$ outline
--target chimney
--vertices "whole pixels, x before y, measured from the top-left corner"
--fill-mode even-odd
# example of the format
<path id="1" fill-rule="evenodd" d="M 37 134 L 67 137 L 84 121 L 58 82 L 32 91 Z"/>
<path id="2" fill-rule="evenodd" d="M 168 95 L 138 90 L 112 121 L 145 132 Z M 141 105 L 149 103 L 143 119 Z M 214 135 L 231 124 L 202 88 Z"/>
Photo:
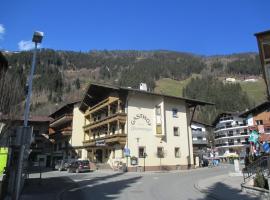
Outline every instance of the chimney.
<path id="1" fill-rule="evenodd" d="M 140 88 L 139 86 L 140 90 L 145 91 L 147 91 L 147 84 L 145 83 L 140 83 Z"/>

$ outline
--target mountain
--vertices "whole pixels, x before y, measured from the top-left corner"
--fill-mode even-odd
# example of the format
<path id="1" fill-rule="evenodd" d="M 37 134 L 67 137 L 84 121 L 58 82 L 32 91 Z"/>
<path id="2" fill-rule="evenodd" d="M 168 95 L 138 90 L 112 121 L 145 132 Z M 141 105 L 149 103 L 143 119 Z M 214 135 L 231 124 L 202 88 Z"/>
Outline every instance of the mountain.
<path id="1" fill-rule="evenodd" d="M 112 84 L 137 88 L 141 82 L 147 83 L 149 90 L 167 93 L 166 90 L 158 90 L 160 81 L 165 80 L 169 80 L 176 82 L 186 81 L 196 74 L 203 76 L 209 74 L 220 79 L 224 79 L 227 77 L 233 77 L 243 81 L 244 79 L 253 78 L 257 79 L 260 75 L 260 64 L 258 55 L 255 53 L 248 53 L 214 56 L 210 57 L 180 52 L 162 50 L 154 51 L 144 51 L 128 50 L 77 52 L 69 51 L 58 51 L 50 49 L 40 49 L 37 55 L 37 64 L 33 85 L 34 89 L 33 96 L 32 112 L 40 114 L 48 114 L 61 105 L 70 101 L 76 100 L 82 96 L 85 88 L 90 81 L 106 82 Z M 9 62 L 10 67 L 9 69 L 15 73 L 20 74 L 24 84 L 30 68 L 32 60 L 32 51 L 24 51 L 17 53 L 8 53 L 6 56 Z M 179 91 L 175 91 L 176 95 L 181 96 L 183 92 Z M 251 99 L 252 103 L 258 100 Z"/>

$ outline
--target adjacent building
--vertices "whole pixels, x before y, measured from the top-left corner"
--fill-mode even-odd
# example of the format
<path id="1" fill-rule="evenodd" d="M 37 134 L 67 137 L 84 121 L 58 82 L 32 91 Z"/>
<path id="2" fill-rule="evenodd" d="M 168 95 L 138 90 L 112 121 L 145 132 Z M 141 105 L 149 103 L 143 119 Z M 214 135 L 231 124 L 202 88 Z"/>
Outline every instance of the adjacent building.
<path id="1" fill-rule="evenodd" d="M 49 138 L 53 141 L 52 154 L 52 165 L 58 160 L 62 160 L 63 159 L 67 160 L 74 159 L 82 159 L 86 158 L 85 149 L 84 151 L 82 143 L 84 136 L 83 126 L 84 124 L 84 116 L 79 110 L 80 101 L 76 101 L 65 105 L 60 108 L 50 115 L 52 119 L 49 126 Z"/>
<path id="2" fill-rule="evenodd" d="M 196 121 L 193 121 L 191 125 L 192 137 L 193 151 L 194 157 L 198 157 L 200 159 L 198 160 L 201 164 L 201 161 L 204 155 L 207 155 L 207 148 L 211 148 L 212 146 L 211 141 L 208 141 L 208 138 L 211 138 L 212 125 L 211 125 Z M 199 165 L 199 163 L 196 163 L 196 165 Z"/>
<path id="3" fill-rule="evenodd" d="M 84 115 L 84 124 L 83 128 L 84 132 L 83 146 L 87 151 L 87 158 L 92 161 L 109 165 L 114 169 L 126 164 L 130 172 L 144 166 L 145 170 L 174 169 L 182 169 L 194 166 L 193 159 L 192 134 L 190 127 L 191 120 L 190 111 L 191 108 L 195 109 L 197 105 L 205 105 L 210 103 L 201 101 L 159 94 L 148 92 L 145 85 L 139 90 L 102 84 L 90 84 L 85 94 L 81 103 L 80 108 Z"/>
<path id="4" fill-rule="evenodd" d="M 48 137 L 48 132 L 49 124 L 51 119 L 49 117 L 45 116 L 30 116 L 29 119 L 29 123 L 28 121 L 29 126 L 33 127 L 33 141 L 30 148 L 31 150 L 29 157 L 30 165 L 39 165 L 43 167 L 47 167 L 50 166 L 51 158 L 51 142 Z M 10 135 L 12 138 L 14 134 L 14 138 L 18 127 L 23 125 L 24 120 L 21 116 L 21 118 L 17 118 L 11 119 L 3 115 L 0 119 L 3 129 L 5 125 L 9 127 L 8 128 L 7 132 L 11 134 L 4 134 L 6 135 L 5 139 L 2 138 L 1 142 L 1 146 L 8 146 L 8 145 L 10 141 Z"/>
<path id="5" fill-rule="evenodd" d="M 257 130 L 260 134 L 260 140 L 263 141 L 270 141 L 270 102 L 268 101 L 266 101 L 243 113 L 239 116 L 246 118 L 247 123 L 249 131 L 250 130 Z"/>
<path id="6" fill-rule="evenodd" d="M 227 157 L 233 154 L 237 154 L 241 157 L 245 156 L 246 150 L 246 149 L 249 145 L 248 139 L 249 137 L 248 125 L 246 122 L 245 118 L 239 117 L 239 113 L 233 113 L 225 112 L 227 113 L 222 113 L 217 116 L 213 124 L 214 128 L 215 146 L 217 150 L 219 157 Z"/>

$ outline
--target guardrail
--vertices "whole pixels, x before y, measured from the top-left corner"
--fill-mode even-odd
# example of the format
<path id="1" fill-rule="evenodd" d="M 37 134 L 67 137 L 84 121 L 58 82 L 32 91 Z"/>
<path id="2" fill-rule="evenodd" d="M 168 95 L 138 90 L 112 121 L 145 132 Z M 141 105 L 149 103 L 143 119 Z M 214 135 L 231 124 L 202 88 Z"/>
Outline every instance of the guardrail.
<path id="1" fill-rule="evenodd" d="M 268 173 L 269 176 L 270 162 L 270 156 L 262 156 L 252 163 L 244 168 L 242 171 L 243 173 L 244 182 L 258 172 L 264 173 Z"/>

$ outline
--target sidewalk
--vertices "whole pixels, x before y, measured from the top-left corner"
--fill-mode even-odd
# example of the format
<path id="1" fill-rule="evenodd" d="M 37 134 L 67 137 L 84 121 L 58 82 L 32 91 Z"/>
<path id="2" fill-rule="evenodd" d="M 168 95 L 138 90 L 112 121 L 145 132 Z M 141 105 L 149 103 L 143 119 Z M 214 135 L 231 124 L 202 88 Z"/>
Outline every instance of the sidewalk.
<path id="1" fill-rule="evenodd" d="M 246 193 L 241 191 L 241 184 L 243 180 L 243 176 L 232 176 L 229 174 L 225 174 L 227 175 L 222 175 L 208 178 L 208 179 L 201 180 L 197 182 L 194 186 L 195 188 L 201 192 L 205 193 L 209 198 L 213 198 L 219 200 L 226 200 L 230 199 L 231 200 L 258 200 L 261 198 Z"/>

